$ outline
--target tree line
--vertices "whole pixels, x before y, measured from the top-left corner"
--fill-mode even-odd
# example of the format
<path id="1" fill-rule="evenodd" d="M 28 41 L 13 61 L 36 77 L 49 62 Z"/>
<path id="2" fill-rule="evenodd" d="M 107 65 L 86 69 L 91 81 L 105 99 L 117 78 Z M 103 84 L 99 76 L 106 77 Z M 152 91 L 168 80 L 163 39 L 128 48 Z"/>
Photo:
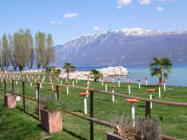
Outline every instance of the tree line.
<path id="1" fill-rule="evenodd" d="M 31 31 L 28 29 L 24 30 L 22 29 L 12 34 L 3 34 L 0 38 L 0 64 L 1 70 L 6 70 L 10 67 L 13 67 L 14 70 L 18 70 L 22 71 L 25 67 L 32 69 L 34 66 L 38 68 L 46 68 L 49 64 L 53 62 L 55 58 L 55 55 L 53 45 L 53 38 L 51 34 L 47 34 L 43 32 L 38 32 L 34 35 L 32 35 Z"/>

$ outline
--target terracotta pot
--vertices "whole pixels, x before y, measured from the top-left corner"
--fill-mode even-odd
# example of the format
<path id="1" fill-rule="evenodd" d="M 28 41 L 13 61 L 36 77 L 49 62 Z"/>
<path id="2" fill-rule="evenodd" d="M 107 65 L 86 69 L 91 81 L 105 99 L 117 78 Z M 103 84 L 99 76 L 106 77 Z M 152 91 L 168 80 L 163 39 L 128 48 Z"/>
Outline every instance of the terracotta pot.
<path id="1" fill-rule="evenodd" d="M 107 139 L 108 140 L 128 140 L 124 138 L 115 134 L 110 132 L 111 133 L 106 133 Z"/>
<path id="2" fill-rule="evenodd" d="M 16 106 L 16 97 L 17 96 L 13 95 L 9 94 L 11 95 L 6 95 L 4 99 L 5 105 L 7 108 L 15 108 Z"/>
<path id="3" fill-rule="evenodd" d="M 54 112 L 49 112 L 48 110 L 40 109 L 41 121 L 41 123 L 42 127 L 48 131 L 48 133 L 53 134 L 51 133 L 56 133 L 61 131 L 63 127 L 62 120 L 62 115 L 60 111 Z"/>

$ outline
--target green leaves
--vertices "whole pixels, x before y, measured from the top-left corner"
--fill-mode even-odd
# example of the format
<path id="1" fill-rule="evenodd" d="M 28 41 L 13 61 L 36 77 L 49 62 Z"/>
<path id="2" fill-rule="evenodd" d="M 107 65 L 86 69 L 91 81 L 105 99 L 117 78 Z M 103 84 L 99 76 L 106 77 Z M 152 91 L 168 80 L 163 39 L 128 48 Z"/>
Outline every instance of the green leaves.
<path id="1" fill-rule="evenodd" d="M 94 69 L 92 70 L 91 71 L 91 75 L 93 78 L 95 82 L 103 76 L 98 70 Z"/>
<path id="2" fill-rule="evenodd" d="M 41 32 L 36 33 L 35 38 L 35 40 L 30 30 L 28 29 L 25 30 L 21 29 L 20 30 L 16 32 L 11 35 L 4 34 L 0 39 L 0 60 L 1 68 L 7 69 L 9 66 L 13 66 L 15 70 L 19 67 L 19 70 L 23 70 L 26 66 L 30 68 L 32 68 L 34 64 L 34 60 L 35 61 L 37 66 L 40 67 L 47 67 L 50 63 L 54 61 L 55 58 L 54 53 L 53 43 L 53 39 L 51 34 L 47 34 L 47 36 L 45 33 Z"/>
<path id="3" fill-rule="evenodd" d="M 152 63 L 151 62 L 150 67 L 151 75 L 159 78 L 160 82 L 163 80 L 168 78 L 168 75 L 170 71 L 171 73 L 172 65 L 171 60 L 168 58 L 153 58 Z"/>
<path id="4" fill-rule="evenodd" d="M 67 80 L 69 80 L 69 72 L 75 71 L 76 67 L 72 64 L 68 62 L 65 63 L 63 68 L 64 68 L 67 74 Z"/>
<path id="5" fill-rule="evenodd" d="M 10 55 L 9 45 L 8 38 L 6 34 L 3 34 L 2 38 L 2 42 L 1 55 L 1 66 L 5 68 L 6 68 L 10 65 L 9 60 L 9 53 Z"/>
<path id="6" fill-rule="evenodd" d="M 55 97 L 54 94 L 51 96 L 46 97 L 48 98 L 43 98 L 41 101 L 44 106 L 44 110 L 45 109 L 51 112 L 59 111 L 62 107 L 62 101 L 58 101 Z"/>
<path id="7" fill-rule="evenodd" d="M 68 62 L 66 63 L 65 63 L 63 68 L 67 71 L 74 71 L 75 70 L 75 66 L 72 64 Z"/>

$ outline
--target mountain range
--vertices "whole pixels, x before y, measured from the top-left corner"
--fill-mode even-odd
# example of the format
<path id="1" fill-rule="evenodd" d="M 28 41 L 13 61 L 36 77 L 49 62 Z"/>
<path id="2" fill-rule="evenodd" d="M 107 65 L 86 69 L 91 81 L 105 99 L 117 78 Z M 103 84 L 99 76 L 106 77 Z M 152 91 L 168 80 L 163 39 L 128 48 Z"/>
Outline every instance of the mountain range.
<path id="1" fill-rule="evenodd" d="M 157 30 L 153 30 L 138 28 L 131 28 L 129 29 L 123 29 L 110 31 L 96 34 L 84 35 L 67 42 L 62 45 L 58 45 L 55 47 L 56 57 L 56 64 L 61 66 L 65 62 L 70 62 L 76 65 L 81 66 L 100 66 L 123 65 L 148 65 L 154 57 L 168 57 L 174 62 L 187 62 L 187 31 L 177 32 L 165 32 Z"/>

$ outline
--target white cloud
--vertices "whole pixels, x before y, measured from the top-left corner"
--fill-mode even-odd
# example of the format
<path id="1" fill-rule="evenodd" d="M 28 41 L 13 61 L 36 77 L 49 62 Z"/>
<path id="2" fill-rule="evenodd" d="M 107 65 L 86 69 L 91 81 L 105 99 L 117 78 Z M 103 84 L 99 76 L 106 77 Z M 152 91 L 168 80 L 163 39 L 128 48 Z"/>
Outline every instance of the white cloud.
<path id="1" fill-rule="evenodd" d="M 132 3 L 132 0 L 117 0 L 117 8 L 121 8 Z"/>
<path id="2" fill-rule="evenodd" d="M 65 15 L 64 13 L 64 18 L 69 18 L 78 17 L 79 15 L 79 13 L 66 13 Z"/>
<path id="3" fill-rule="evenodd" d="M 166 2 L 175 2 L 177 0 L 159 0 L 157 1 Z"/>
<path id="4" fill-rule="evenodd" d="M 139 3 L 142 5 L 147 5 L 151 3 L 151 0 L 139 0 Z"/>
<path id="5" fill-rule="evenodd" d="M 128 5 L 132 3 L 134 1 L 132 0 L 117 0 L 117 8 L 123 8 L 123 7 Z M 157 0 L 137 0 L 141 5 L 149 5 L 150 4 L 154 1 L 155 1 Z M 157 1 L 164 2 L 174 2 L 177 0 L 158 0 Z M 161 9 L 160 7 L 159 9 Z"/>
<path id="6" fill-rule="evenodd" d="M 156 6 L 156 10 L 159 12 L 161 12 L 165 10 L 163 7 L 158 6 L 157 8 Z"/>
<path id="7" fill-rule="evenodd" d="M 48 23 L 55 25 L 59 25 L 63 23 L 62 21 L 52 20 Z"/>
<path id="8" fill-rule="evenodd" d="M 98 26 L 94 26 L 93 29 L 94 31 L 98 31 L 102 29 Z"/>

